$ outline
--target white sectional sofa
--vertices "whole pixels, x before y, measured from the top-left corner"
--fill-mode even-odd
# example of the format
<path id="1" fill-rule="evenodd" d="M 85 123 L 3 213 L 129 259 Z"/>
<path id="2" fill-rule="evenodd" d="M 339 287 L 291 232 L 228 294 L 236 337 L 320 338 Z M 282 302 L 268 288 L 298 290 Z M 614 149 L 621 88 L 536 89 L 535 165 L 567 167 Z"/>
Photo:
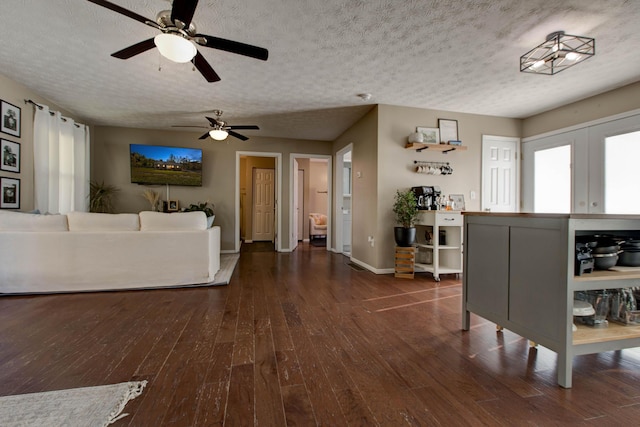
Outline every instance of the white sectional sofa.
<path id="1" fill-rule="evenodd" d="M 0 210 L 0 293 L 12 294 L 90 291 L 170 287 L 212 284 L 220 265 L 220 227 L 207 228 L 206 215 L 202 212 L 165 213 L 145 212 L 138 214 L 106 214 L 75 212 L 64 215 L 41 215 Z"/>

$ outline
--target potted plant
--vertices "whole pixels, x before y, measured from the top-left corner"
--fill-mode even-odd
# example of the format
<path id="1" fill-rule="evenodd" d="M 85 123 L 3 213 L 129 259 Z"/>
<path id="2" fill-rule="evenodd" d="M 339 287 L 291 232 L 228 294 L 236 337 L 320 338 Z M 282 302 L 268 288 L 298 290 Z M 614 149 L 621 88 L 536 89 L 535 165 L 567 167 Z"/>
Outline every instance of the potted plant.
<path id="1" fill-rule="evenodd" d="M 394 228 L 394 233 L 396 244 L 401 247 L 407 247 L 412 245 L 415 241 L 416 234 L 415 223 L 418 217 L 417 201 L 413 191 L 409 189 L 405 191 L 397 190 L 393 207 L 393 211 L 395 215 L 396 222 L 401 225 Z"/>
<path id="2" fill-rule="evenodd" d="M 185 208 L 184 212 L 193 211 L 202 211 L 206 214 L 207 218 L 207 224 L 209 228 L 213 225 L 213 222 L 215 218 L 214 210 L 214 204 L 208 202 L 199 202 L 194 204 L 190 204 L 189 207 Z"/>
<path id="3" fill-rule="evenodd" d="M 113 185 L 105 184 L 104 182 L 100 183 L 94 181 L 90 181 L 89 208 L 90 212 L 105 213 L 114 213 L 113 200 L 116 193 L 119 192 L 119 188 Z"/>

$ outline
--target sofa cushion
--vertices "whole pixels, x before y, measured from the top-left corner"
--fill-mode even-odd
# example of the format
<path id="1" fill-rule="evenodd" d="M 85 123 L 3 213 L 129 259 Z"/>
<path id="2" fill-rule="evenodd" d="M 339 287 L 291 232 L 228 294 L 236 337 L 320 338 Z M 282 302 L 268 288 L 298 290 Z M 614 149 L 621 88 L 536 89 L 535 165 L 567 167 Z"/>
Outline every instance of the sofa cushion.
<path id="1" fill-rule="evenodd" d="M 71 212 L 67 214 L 69 231 L 140 231 L 140 226 L 139 215 L 133 213 L 117 214 L 78 212 Z"/>
<path id="2" fill-rule="evenodd" d="M 140 231 L 169 231 L 192 230 L 207 230 L 207 223 L 206 214 L 201 211 L 171 213 L 144 211 L 139 213 L 140 219 Z"/>
<path id="3" fill-rule="evenodd" d="M 26 213 L 16 212 L 0 211 L 0 231 L 32 231 L 36 232 L 59 231 L 68 231 L 67 215 L 46 215 Z"/>

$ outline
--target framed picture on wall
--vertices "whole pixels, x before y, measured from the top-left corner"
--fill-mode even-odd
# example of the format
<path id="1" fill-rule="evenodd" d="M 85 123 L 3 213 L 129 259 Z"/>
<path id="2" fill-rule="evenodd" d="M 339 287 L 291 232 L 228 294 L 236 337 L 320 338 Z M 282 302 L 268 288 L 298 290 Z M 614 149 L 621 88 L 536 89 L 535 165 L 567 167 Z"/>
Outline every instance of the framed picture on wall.
<path id="1" fill-rule="evenodd" d="M 0 139 L 0 154 L 1 158 L 0 165 L 0 170 L 11 172 L 20 173 L 20 144 L 18 143 L 3 139 Z"/>
<path id="2" fill-rule="evenodd" d="M 0 131 L 2 132 L 20 138 L 21 120 L 21 109 L 18 107 L 7 102 L 2 100 L 0 103 L 0 118 L 1 122 Z"/>
<path id="3" fill-rule="evenodd" d="M 441 139 L 442 143 L 447 143 L 450 141 L 459 141 L 458 134 L 458 124 L 457 120 L 443 119 L 439 119 L 438 121 Z"/>
<path id="4" fill-rule="evenodd" d="M 20 209 L 20 179 L 11 178 L 5 177 L 0 177 L 0 209 Z"/>
<path id="5" fill-rule="evenodd" d="M 423 139 L 422 143 L 427 144 L 440 144 L 439 129 L 437 128 L 421 127 L 417 127 L 415 131 L 423 135 Z"/>

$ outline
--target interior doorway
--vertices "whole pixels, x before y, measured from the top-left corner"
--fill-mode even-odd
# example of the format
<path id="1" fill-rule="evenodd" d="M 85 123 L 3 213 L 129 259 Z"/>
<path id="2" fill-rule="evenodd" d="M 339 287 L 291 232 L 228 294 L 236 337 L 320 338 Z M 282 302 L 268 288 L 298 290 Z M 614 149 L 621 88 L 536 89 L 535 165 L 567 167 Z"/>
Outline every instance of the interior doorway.
<path id="1" fill-rule="evenodd" d="M 332 209 L 332 173 L 331 156 L 323 155 L 291 154 L 290 161 L 290 179 L 289 228 L 290 250 L 294 251 L 300 242 L 309 242 L 315 246 L 326 246 L 327 249 L 331 248 L 332 236 L 331 237 L 332 223 L 331 215 Z M 320 236 L 315 236 L 311 242 L 311 234 L 310 216 L 313 212 L 326 216 L 325 233 Z"/>
<path id="2" fill-rule="evenodd" d="M 255 240 L 267 242 L 277 251 L 282 251 L 281 238 L 279 238 L 281 226 L 281 210 L 279 205 L 282 195 L 282 168 L 281 153 L 245 152 L 236 152 L 236 160 L 235 243 L 235 252 L 239 252 L 242 242 L 251 243 Z"/>
<path id="3" fill-rule="evenodd" d="M 335 211 L 336 225 L 335 229 L 336 233 L 336 252 L 341 253 L 347 256 L 351 256 L 352 215 L 352 152 L 353 144 L 349 144 L 336 153 L 336 200 Z"/>

